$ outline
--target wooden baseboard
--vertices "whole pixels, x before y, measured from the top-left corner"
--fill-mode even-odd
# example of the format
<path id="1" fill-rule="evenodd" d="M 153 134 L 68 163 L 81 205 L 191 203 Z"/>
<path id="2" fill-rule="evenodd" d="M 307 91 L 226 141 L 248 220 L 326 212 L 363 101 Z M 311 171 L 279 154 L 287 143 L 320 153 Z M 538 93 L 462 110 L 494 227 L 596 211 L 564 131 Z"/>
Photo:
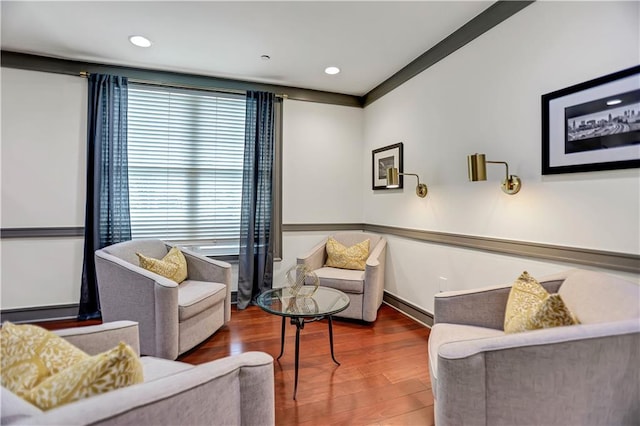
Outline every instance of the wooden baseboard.
<path id="1" fill-rule="evenodd" d="M 9 321 L 14 323 L 37 322 L 58 320 L 67 319 L 76 319 L 79 311 L 79 304 L 66 304 L 62 305 L 55 305 L 35 307 L 8 309 L 0 310 L 0 322 Z"/>
<path id="2" fill-rule="evenodd" d="M 384 291 L 383 302 L 415 320 L 429 327 L 433 326 L 434 322 L 434 318 L 432 314 L 386 291 Z"/>

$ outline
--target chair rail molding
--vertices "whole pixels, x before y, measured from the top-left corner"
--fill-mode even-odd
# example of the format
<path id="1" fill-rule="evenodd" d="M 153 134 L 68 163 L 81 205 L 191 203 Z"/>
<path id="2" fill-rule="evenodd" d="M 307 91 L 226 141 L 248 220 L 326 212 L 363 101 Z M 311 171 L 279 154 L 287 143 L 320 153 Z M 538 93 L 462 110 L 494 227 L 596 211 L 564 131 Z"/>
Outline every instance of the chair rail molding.
<path id="1" fill-rule="evenodd" d="M 508 255 L 573 263 L 583 265 L 640 274 L 640 255 L 633 254 L 529 242 L 431 231 L 362 223 L 309 223 L 299 224 L 282 224 L 282 232 L 327 232 L 347 230 L 359 230 L 373 232 L 422 241 L 429 243 L 441 244 Z M 41 227 L 39 228 L 0 228 L 0 239 L 6 239 L 81 237 L 84 237 L 84 227 Z"/>
<path id="2" fill-rule="evenodd" d="M 582 248 L 485 237 L 396 227 L 383 225 L 369 224 L 342 224 L 338 223 L 330 224 L 283 224 L 283 232 L 302 232 L 348 230 L 360 229 L 365 231 L 422 241 L 426 243 L 440 244 L 513 256 L 549 260 L 640 274 L 640 255 Z"/>
<path id="3" fill-rule="evenodd" d="M 75 237 L 84 237 L 84 227 L 38 227 L 34 228 L 4 228 L 0 229 L 0 239 L 14 239 L 37 238 L 52 238 Z"/>

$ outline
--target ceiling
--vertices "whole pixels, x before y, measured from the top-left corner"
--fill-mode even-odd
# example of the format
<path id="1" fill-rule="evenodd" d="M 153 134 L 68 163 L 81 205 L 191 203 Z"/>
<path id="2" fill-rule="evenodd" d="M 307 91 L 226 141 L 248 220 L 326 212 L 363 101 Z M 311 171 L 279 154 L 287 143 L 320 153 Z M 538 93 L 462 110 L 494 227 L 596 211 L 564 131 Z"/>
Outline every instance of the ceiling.
<path id="1" fill-rule="evenodd" d="M 284 2 L 208 1 L 68 1 L 11 1 L 1 0 L 1 48 L 5 50 L 83 61 L 180 72 L 327 91 L 361 96 L 367 93 L 490 6 L 494 1 L 288 1 Z M 131 45 L 127 37 L 138 34 L 144 35 L 154 43 L 150 48 L 145 49 Z M 323 73 L 327 66 L 338 66 L 342 71 L 334 77 Z M 261 55 L 269 55 L 271 60 L 261 59 Z"/>

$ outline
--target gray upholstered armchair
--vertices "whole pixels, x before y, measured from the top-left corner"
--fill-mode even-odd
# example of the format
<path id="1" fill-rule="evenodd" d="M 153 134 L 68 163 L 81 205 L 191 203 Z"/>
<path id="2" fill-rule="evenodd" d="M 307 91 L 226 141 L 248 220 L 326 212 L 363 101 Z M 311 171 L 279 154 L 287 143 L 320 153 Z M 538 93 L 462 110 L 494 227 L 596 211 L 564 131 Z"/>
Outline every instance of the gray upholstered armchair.
<path id="1" fill-rule="evenodd" d="M 159 240 L 133 240 L 111 245 L 95 252 L 98 287 L 103 321 L 133 320 L 139 323 L 141 354 L 170 359 L 174 359 L 203 341 L 231 319 L 231 266 L 227 263 L 213 260 L 189 251 L 182 251 L 187 261 L 188 278 L 180 284 L 138 266 L 137 252 L 149 257 L 160 259 L 166 255 L 171 246 Z"/>
<path id="2" fill-rule="evenodd" d="M 331 236 L 342 245 L 349 247 L 368 239 L 370 240 L 370 252 L 364 271 L 333 268 L 325 266 L 327 258 L 326 247 L 327 238 L 315 246 L 306 254 L 297 258 L 297 264 L 303 264 L 315 272 L 319 279 L 320 285 L 337 289 L 343 291 L 350 299 L 350 307 L 335 316 L 363 320 L 369 322 L 375 321 L 377 317 L 377 312 L 382 303 L 384 290 L 384 281 L 386 250 L 386 240 L 378 235 L 362 232 L 340 232 Z"/>
<path id="3" fill-rule="evenodd" d="M 559 293 L 566 305 L 577 318 L 581 324 L 506 334 L 502 329 L 511 285 L 488 287 L 475 290 L 443 292 L 435 296 L 435 322 L 429 338 L 429 363 L 435 403 L 436 425 L 637 425 L 640 421 L 640 286 L 609 275 L 585 270 L 572 270 L 537 280 L 551 293 Z"/>
<path id="4" fill-rule="evenodd" d="M 246 352 L 241 354 L 218 359 L 195 366 L 186 363 L 151 357 L 141 357 L 145 382 L 76 401 L 44 412 L 19 397 L 4 387 L 0 387 L 1 409 L 0 425 L 130 425 L 151 426 L 174 425 L 275 425 L 273 358 L 264 352 Z M 80 327 L 54 331 L 59 335 L 90 355 L 94 355 L 117 346 L 122 340 L 137 351 L 139 347 L 138 324 L 130 321 L 119 321 L 92 326 Z"/>

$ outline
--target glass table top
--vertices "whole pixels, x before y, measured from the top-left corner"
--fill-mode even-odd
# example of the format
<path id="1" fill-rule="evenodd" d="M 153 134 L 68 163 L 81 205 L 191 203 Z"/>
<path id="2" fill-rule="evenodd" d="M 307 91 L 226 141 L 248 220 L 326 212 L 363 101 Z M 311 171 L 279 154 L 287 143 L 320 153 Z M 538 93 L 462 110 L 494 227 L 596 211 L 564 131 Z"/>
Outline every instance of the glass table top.
<path id="1" fill-rule="evenodd" d="M 303 286 L 297 295 L 292 295 L 290 287 L 286 287 L 269 290 L 259 295 L 257 299 L 257 303 L 259 307 L 268 312 L 273 314 L 288 317 L 303 317 L 326 316 L 341 312 L 349 306 L 349 298 L 342 292 L 338 290 L 326 287 L 317 287 L 317 291 L 314 286 Z"/>

